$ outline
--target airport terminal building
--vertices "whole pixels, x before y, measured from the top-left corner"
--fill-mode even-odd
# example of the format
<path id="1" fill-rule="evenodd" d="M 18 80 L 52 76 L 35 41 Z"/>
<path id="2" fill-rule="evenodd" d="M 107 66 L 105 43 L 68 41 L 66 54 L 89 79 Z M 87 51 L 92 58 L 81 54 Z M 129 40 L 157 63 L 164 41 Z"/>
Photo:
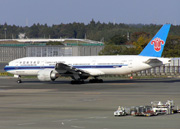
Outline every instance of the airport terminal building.
<path id="1" fill-rule="evenodd" d="M 85 39 L 12 39 L 8 39 L 4 40 L 0 40 L 0 62 L 4 62 L 6 63 L 10 61 L 18 58 L 27 57 L 41 57 L 60 56 L 91 56 L 98 55 L 98 54 L 104 47 L 104 43 L 102 42 Z M 45 45 L 49 42 L 55 42 L 64 43 L 61 45 Z"/>
<path id="2" fill-rule="evenodd" d="M 20 46 L 16 45 L 18 46 L 0 46 L 0 62 L 5 62 L 5 63 L 18 58 L 27 57 L 42 57 L 59 56 L 93 56 L 98 55 L 98 54 L 103 48 L 103 46 L 61 46 L 63 45 L 55 46 Z"/>

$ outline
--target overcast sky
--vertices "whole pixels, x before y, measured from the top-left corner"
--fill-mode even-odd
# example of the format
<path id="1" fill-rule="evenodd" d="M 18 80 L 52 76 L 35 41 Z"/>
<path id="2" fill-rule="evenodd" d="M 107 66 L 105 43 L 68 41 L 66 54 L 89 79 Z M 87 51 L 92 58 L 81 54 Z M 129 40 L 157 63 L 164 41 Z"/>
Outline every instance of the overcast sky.
<path id="1" fill-rule="evenodd" d="M 180 25 L 180 0 L 0 0 L 0 25 L 5 23 L 13 25 L 12 24 L 23 26 L 27 25 L 30 26 L 35 23 L 45 24 L 46 22 L 48 25 L 64 23 L 82 22 L 86 24 L 90 22 L 93 18 L 96 22 L 97 21 L 108 23 L 108 22 L 123 23 L 129 24 L 130 23 L 135 24 L 139 23 L 146 24 L 162 24 L 169 23 L 177 25 Z"/>

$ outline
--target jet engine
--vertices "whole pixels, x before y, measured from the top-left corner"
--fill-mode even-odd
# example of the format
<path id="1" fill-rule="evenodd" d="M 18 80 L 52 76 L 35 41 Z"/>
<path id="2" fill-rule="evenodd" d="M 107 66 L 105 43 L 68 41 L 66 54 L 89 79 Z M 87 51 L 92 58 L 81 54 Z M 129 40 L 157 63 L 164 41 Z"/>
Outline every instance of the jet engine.
<path id="1" fill-rule="evenodd" d="M 58 76 L 57 77 L 57 72 L 53 72 L 55 71 L 51 69 L 43 69 L 45 70 L 40 70 L 37 75 L 37 78 L 41 81 L 54 81 Z"/>

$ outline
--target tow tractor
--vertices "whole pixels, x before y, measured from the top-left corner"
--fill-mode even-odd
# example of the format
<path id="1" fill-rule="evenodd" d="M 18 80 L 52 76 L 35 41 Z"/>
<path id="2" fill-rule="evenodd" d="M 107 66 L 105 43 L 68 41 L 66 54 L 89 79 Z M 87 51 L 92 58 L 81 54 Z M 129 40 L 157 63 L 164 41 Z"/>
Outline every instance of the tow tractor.
<path id="1" fill-rule="evenodd" d="M 127 115 L 127 114 L 124 107 L 120 107 L 120 105 L 117 110 L 117 111 L 114 112 L 114 116 L 123 116 Z"/>

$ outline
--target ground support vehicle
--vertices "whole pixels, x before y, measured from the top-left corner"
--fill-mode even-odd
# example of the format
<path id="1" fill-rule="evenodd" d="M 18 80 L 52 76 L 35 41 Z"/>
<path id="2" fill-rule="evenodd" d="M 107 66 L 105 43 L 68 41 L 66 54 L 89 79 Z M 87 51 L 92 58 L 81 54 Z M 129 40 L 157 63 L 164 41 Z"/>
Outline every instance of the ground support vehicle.
<path id="1" fill-rule="evenodd" d="M 114 116 L 123 116 L 127 115 L 126 111 L 124 107 L 120 107 L 120 105 L 117 110 L 117 111 L 114 112 Z"/>
<path id="2" fill-rule="evenodd" d="M 165 103 L 160 102 L 162 101 L 155 101 L 151 102 L 152 108 L 154 112 L 158 115 L 163 114 L 173 114 L 174 113 L 173 106 L 174 108 L 174 104 L 173 100 L 167 100 L 167 102 Z"/>
<path id="3" fill-rule="evenodd" d="M 131 110 L 131 115 L 134 116 L 153 116 L 157 114 L 153 111 L 151 106 L 135 106 L 137 107 L 132 107 Z"/>

